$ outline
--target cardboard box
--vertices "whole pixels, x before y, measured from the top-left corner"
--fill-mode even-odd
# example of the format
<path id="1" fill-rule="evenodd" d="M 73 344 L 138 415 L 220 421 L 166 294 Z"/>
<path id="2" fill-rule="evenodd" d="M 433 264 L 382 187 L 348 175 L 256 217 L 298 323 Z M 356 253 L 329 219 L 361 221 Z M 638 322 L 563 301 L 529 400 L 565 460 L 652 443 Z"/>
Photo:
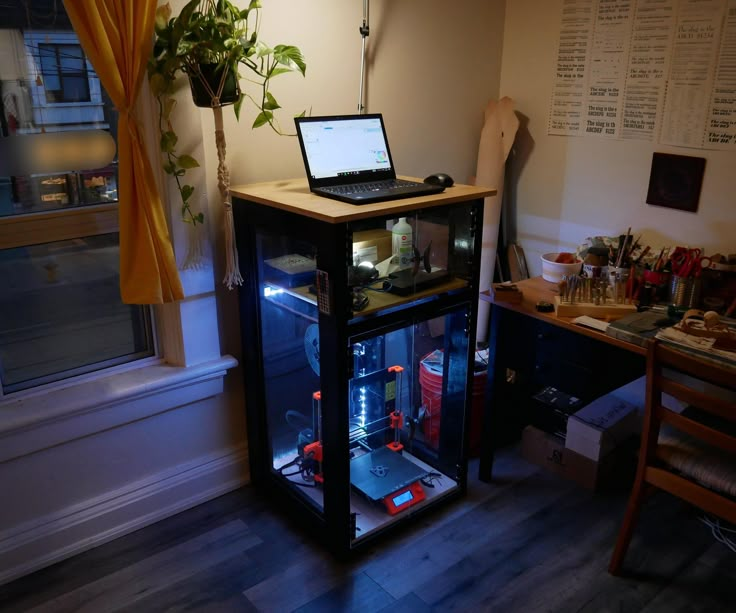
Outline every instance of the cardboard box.
<path id="1" fill-rule="evenodd" d="M 369 261 L 374 265 L 391 257 L 392 253 L 392 239 L 391 232 L 387 230 L 376 229 L 372 230 L 361 231 L 353 233 L 353 245 L 352 249 L 354 266 L 364 261 Z"/>
<path id="2" fill-rule="evenodd" d="M 641 426 L 645 409 L 646 376 L 642 376 L 610 392 L 610 394 L 627 402 L 635 406 L 639 414 L 639 421 Z M 662 405 L 667 408 L 677 413 L 681 413 L 689 404 L 666 393 L 662 393 Z"/>
<path id="3" fill-rule="evenodd" d="M 565 447 L 594 461 L 598 461 L 628 439 L 633 434 L 640 430 L 639 425 L 639 416 L 636 406 L 611 394 L 607 394 L 596 399 L 570 416 L 567 423 Z"/>
<path id="4" fill-rule="evenodd" d="M 632 482 L 636 466 L 636 458 L 630 444 L 623 445 L 599 460 L 595 461 L 566 448 L 563 439 L 545 432 L 533 426 L 527 426 L 522 433 L 522 455 L 525 459 L 567 479 L 574 481 L 592 491 L 617 487 L 629 487 Z"/>

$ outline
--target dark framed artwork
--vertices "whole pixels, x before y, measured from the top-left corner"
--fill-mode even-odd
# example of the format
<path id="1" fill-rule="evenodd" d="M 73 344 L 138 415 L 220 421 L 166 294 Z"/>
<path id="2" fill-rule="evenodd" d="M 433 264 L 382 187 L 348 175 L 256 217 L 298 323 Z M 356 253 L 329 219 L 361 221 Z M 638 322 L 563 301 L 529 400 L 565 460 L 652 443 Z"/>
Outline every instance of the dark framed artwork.
<path id="1" fill-rule="evenodd" d="M 646 200 L 648 204 L 686 211 L 695 212 L 698 206 L 705 166 L 706 158 L 660 153 L 654 152 L 653 156 L 648 191 Z"/>

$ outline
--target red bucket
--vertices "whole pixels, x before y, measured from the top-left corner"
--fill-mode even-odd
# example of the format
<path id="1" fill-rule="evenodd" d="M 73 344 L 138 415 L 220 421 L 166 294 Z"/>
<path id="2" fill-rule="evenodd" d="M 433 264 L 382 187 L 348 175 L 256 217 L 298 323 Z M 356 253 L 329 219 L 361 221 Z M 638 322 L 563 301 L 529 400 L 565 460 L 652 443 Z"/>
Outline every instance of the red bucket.
<path id="1" fill-rule="evenodd" d="M 419 379 L 422 397 L 422 403 L 425 409 L 423 428 L 425 439 L 434 449 L 439 446 L 443 376 L 432 369 L 424 361 L 433 354 L 429 354 L 420 362 Z M 480 446 L 483 407 L 487 376 L 487 370 L 474 373 L 471 406 L 470 429 L 470 456 L 477 456 Z"/>

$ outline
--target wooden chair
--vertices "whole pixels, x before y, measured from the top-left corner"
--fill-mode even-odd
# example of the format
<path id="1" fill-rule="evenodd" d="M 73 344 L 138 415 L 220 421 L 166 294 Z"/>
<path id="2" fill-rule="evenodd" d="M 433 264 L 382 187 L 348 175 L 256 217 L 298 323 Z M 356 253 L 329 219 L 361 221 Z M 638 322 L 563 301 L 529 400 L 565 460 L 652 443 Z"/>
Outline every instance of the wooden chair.
<path id="1" fill-rule="evenodd" d="M 736 368 L 697 358 L 654 340 L 648 348 L 646 376 L 646 405 L 636 478 L 609 567 L 609 573 L 619 575 L 644 498 L 651 490 L 660 489 L 678 497 L 707 512 L 736 524 L 736 401 Z M 663 391 L 689 405 L 681 414 L 662 406 Z M 727 391 L 715 390 L 702 382 L 720 387 Z"/>

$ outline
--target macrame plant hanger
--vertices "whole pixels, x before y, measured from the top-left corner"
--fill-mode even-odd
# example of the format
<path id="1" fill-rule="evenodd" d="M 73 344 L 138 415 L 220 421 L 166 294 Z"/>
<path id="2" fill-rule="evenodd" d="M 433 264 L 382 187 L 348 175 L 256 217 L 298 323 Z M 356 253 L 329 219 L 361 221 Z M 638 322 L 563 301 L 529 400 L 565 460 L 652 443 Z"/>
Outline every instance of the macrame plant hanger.
<path id="1" fill-rule="evenodd" d="M 217 172 L 218 188 L 224 210 L 224 225 L 225 259 L 226 268 L 223 282 L 230 290 L 235 285 L 242 285 L 243 279 L 239 267 L 238 254 L 234 226 L 230 188 L 229 170 L 226 161 L 226 141 L 224 131 L 221 98 L 230 67 L 226 66 L 222 73 L 218 86 L 217 92 L 213 91 L 211 85 L 204 77 L 198 65 L 193 67 L 194 76 L 198 78 L 210 96 L 215 125 L 215 136 L 218 159 L 218 168 Z"/>
<path id="2" fill-rule="evenodd" d="M 238 254 L 235 234 L 230 187 L 229 171 L 226 162 L 226 143 L 223 125 L 222 106 L 213 99 L 213 110 L 215 121 L 215 134 L 218 159 L 218 187 L 224 209 L 224 231 L 226 266 L 225 276 L 222 282 L 227 285 L 228 289 L 232 289 L 233 285 L 242 285 L 243 279 L 239 269 Z"/>

